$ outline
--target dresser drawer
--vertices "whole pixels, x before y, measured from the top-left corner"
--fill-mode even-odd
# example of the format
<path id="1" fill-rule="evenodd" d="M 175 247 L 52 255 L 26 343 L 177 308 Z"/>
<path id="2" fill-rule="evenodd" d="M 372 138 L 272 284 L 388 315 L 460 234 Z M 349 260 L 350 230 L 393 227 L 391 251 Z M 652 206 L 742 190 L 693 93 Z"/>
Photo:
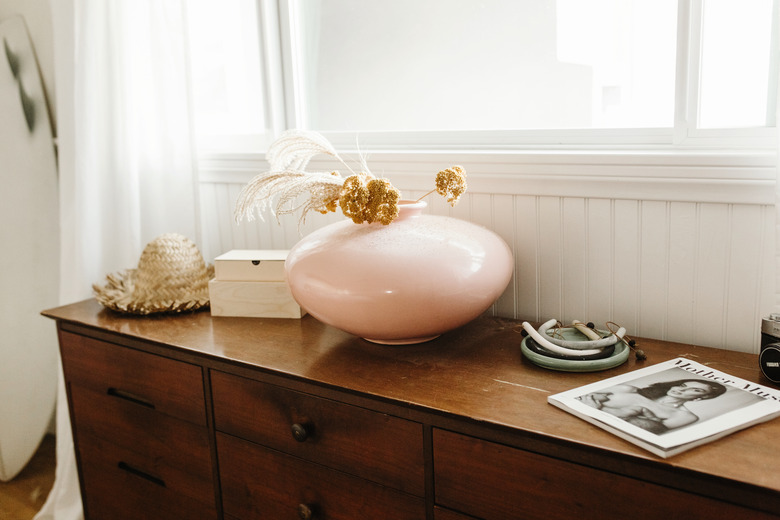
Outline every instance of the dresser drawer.
<path id="1" fill-rule="evenodd" d="M 88 492 L 84 494 L 85 513 L 88 520 L 159 520 L 181 519 L 194 520 L 212 520 L 217 518 L 214 492 L 210 482 L 204 482 L 202 478 L 195 478 L 186 471 L 168 466 L 153 454 L 142 454 L 118 447 L 102 439 L 82 436 L 79 448 L 79 456 L 84 487 Z M 207 479 L 213 478 L 209 472 Z"/>
<path id="2" fill-rule="evenodd" d="M 422 426 L 414 422 L 263 383 L 218 372 L 212 372 L 212 386 L 216 429 L 263 445 L 419 496 L 424 495 L 424 468 Z M 295 428 L 298 438 L 292 434 Z"/>
<path id="3" fill-rule="evenodd" d="M 763 519 L 771 516 L 712 499 L 610 473 L 486 441 L 434 428 L 433 436 L 435 501 L 439 505 L 489 520 L 528 519 L 626 519 L 691 518 L 724 519 L 742 518 Z"/>
<path id="4" fill-rule="evenodd" d="M 436 506 L 434 509 L 434 520 L 475 520 L 475 517 L 463 514 L 447 509 Z"/>
<path id="5" fill-rule="evenodd" d="M 80 385 L 111 395 L 117 399 L 123 399 L 199 425 L 206 425 L 202 371 L 200 367 L 67 332 L 60 331 L 60 340 L 62 360 L 66 381 L 76 381 Z"/>
<path id="6" fill-rule="evenodd" d="M 142 455 L 154 462 L 155 468 L 148 468 L 151 474 L 157 473 L 156 467 L 178 469 L 191 477 L 192 482 L 187 485 L 197 490 L 197 496 L 213 496 L 212 470 L 208 434 L 206 428 L 158 412 L 154 410 L 71 383 L 69 387 L 71 396 L 73 425 L 79 450 L 84 448 L 95 439 L 125 448 L 129 452 Z"/>
<path id="7" fill-rule="evenodd" d="M 296 518 L 303 512 L 311 512 L 311 519 L 346 520 L 353 519 L 357 520 L 386 518 L 396 520 L 419 520 L 425 517 L 425 504 L 422 498 L 406 494 L 372 482 L 287 455 L 226 434 L 217 433 L 217 444 L 224 511 L 226 518 L 249 519 L 273 519 Z"/>

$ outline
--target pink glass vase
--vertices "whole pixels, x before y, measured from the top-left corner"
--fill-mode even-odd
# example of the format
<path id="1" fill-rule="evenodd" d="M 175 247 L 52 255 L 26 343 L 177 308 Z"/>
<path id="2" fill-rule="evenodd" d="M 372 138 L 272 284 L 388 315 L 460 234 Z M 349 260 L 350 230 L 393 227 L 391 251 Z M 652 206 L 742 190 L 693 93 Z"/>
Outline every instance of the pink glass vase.
<path id="1" fill-rule="evenodd" d="M 426 202 L 401 201 L 399 216 L 390 224 L 357 224 L 347 220 L 328 225 L 306 236 L 291 249 L 285 264 L 286 277 L 293 296 L 299 305 L 320 321 L 373 342 L 385 344 L 409 344 L 427 341 L 469 322 L 484 312 L 503 292 L 512 276 L 514 262 L 510 249 L 500 237 L 486 228 L 455 218 L 422 214 Z"/>

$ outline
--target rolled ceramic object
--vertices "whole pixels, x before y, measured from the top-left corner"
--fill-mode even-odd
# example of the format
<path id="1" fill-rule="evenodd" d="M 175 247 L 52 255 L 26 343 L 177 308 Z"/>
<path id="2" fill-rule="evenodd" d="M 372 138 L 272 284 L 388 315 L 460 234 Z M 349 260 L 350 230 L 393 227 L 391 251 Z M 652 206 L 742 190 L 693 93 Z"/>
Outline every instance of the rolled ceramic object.
<path id="1" fill-rule="evenodd" d="M 561 347 L 578 350 L 595 349 L 603 348 L 607 346 L 616 344 L 626 334 L 626 329 L 622 327 L 615 333 L 599 339 L 595 340 L 574 341 L 557 338 L 547 333 L 550 328 L 558 322 L 553 318 L 541 326 L 538 331 L 542 335 L 552 343 Z"/>
<path id="2" fill-rule="evenodd" d="M 602 336 L 582 322 L 577 320 L 573 320 L 572 325 L 583 334 L 591 340 L 598 340 L 602 338 Z"/>
<path id="3" fill-rule="evenodd" d="M 566 356 L 575 356 L 594 355 L 600 353 L 603 348 L 581 349 L 572 349 L 557 345 L 549 341 L 549 336 L 545 333 L 541 333 L 535 329 L 527 322 L 523 322 L 522 325 L 525 331 L 541 346 L 553 352 Z M 539 330 L 546 330 L 558 322 L 556 319 L 552 319 L 542 325 Z"/>
<path id="4" fill-rule="evenodd" d="M 615 345 L 606 347 L 603 349 L 599 350 L 599 354 L 591 355 L 582 355 L 580 351 L 576 351 L 579 355 L 562 355 L 551 351 L 537 344 L 532 337 L 528 336 L 524 339 L 524 343 L 527 349 L 536 354 L 556 359 L 562 359 L 572 361 L 587 361 L 603 359 L 610 357 L 614 354 L 616 346 Z"/>

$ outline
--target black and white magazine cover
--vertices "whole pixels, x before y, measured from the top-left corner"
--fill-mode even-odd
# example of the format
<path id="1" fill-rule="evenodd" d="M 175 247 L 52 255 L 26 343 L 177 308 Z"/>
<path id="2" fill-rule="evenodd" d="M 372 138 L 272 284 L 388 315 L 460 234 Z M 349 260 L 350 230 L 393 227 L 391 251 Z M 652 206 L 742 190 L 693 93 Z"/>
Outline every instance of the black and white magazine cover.
<path id="1" fill-rule="evenodd" d="M 665 458 L 780 415 L 780 391 L 738 378 L 684 358 L 677 358 L 668 361 L 550 396 L 548 402 L 658 455 Z"/>

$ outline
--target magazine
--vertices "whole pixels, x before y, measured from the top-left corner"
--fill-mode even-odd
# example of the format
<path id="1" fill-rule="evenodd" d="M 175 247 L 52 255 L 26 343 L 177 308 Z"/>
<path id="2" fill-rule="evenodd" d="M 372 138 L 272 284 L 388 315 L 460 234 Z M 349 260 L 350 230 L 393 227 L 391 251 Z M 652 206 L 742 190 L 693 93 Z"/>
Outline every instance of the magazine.
<path id="1" fill-rule="evenodd" d="M 684 358 L 677 358 L 547 397 L 548 402 L 647 450 L 661 457 L 666 458 L 780 415 L 780 391 L 738 378 Z"/>

